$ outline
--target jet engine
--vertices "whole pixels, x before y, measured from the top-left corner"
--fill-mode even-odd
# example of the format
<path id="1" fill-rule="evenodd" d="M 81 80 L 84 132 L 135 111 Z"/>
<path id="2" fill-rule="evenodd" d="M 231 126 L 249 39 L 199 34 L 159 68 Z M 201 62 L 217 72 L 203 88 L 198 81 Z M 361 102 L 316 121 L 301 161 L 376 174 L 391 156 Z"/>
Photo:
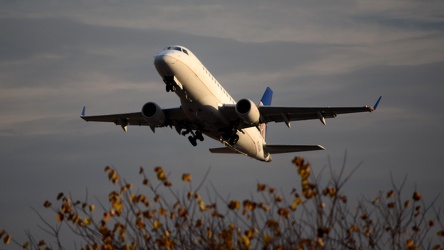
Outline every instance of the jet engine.
<path id="1" fill-rule="evenodd" d="M 142 108 L 141 112 L 147 123 L 151 126 L 156 127 L 160 127 L 164 125 L 165 121 L 165 115 L 163 111 L 157 104 L 152 102 L 147 102 L 149 103 L 144 104 Z"/>
<path id="2" fill-rule="evenodd" d="M 247 99 L 242 99 L 237 102 L 237 103 L 235 107 L 235 110 L 237 114 L 245 123 L 250 124 L 258 124 L 259 122 L 260 117 L 260 113 L 257 107 L 251 100 Z"/>

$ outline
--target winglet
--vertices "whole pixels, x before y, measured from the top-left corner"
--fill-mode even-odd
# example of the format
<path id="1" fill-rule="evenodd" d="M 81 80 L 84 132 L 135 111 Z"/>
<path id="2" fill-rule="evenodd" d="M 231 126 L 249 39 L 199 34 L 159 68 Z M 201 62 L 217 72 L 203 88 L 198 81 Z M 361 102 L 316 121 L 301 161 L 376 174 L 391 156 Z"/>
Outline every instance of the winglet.
<path id="1" fill-rule="evenodd" d="M 373 110 L 376 110 L 382 97 L 383 96 L 380 96 L 373 107 Z"/>
<path id="2" fill-rule="evenodd" d="M 84 106 L 82 110 L 81 117 L 84 117 L 86 112 L 86 106 Z"/>

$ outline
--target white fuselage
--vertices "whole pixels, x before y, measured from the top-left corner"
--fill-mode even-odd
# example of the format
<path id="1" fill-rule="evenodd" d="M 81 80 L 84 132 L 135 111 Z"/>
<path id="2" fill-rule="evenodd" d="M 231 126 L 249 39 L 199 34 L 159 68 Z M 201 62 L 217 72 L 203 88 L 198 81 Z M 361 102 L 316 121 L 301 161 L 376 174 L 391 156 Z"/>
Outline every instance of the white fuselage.
<path id="1" fill-rule="evenodd" d="M 223 114 L 219 111 L 219 107 L 225 104 L 236 104 L 236 102 L 230 95 L 205 67 L 191 51 L 181 46 L 171 46 L 159 52 L 155 57 L 154 63 L 157 70 L 161 77 L 166 81 L 170 81 L 174 86 L 174 91 L 179 97 L 181 101 L 181 107 L 189 119 L 198 127 L 201 132 L 210 137 L 221 142 L 226 146 L 239 153 L 244 154 L 262 161 L 271 161 L 270 155 L 264 152 L 265 139 L 261 135 L 260 131 L 255 127 L 247 128 L 236 132 L 239 137 L 238 141 L 233 147 L 223 139 L 224 129 L 229 128 L 230 124 Z"/>

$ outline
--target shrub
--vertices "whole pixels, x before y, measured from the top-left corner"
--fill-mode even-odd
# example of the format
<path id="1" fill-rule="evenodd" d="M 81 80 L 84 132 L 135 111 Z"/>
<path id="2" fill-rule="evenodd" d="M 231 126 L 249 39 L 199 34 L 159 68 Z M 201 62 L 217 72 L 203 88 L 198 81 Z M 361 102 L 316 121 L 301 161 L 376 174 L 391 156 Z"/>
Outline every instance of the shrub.
<path id="1" fill-rule="evenodd" d="M 300 186 L 287 194 L 281 194 L 274 188 L 262 183 L 256 184 L 257 198 L 241 200 L 223 200 L 217 190 L 213 190 L 215 195 L 221 198 L 219 202 L 206 202 L 199 193 L 206 177 L 200 183 L 197 188 L 193 188 L 191 173 L 182 174 L 182 180 L 187 188 L 182 195 L 174 192 L 171 188 L 173 184 L 162 167 L 155 167 L 153 176 L 147 174 L 144 168 L 140 168 L 143 191 L 138 191 L 133 184 L 127 183 L 121 179 L 116 169 L 106 167 L 105 172 L 115 187 L 108 195 L 106 204 L 95 205 L 86 201 L 76 200 L 63 193 L 58 193 L 55 203 L 46 200 L 42 206 L 53 211 L 58 224 L 54 226 L 40 216 L 50 237 L 54 239 L 59 249 L 65 248 L 59 237 L 62 223 L 67 225 L 70 231 L 76 235 L 83 249 L 218 249 L 412 249 L 442 249 L 444 232 L 442 223 L 433 202 L 427 205 L 424 201 L 420 192 L 416 191 L 412 194 L 410 199 L 402 200 L 401 195 L 405 180 L 399 187 L 392 182 L 393 189 L 385 193 L 381 191 L 376 198 L 371 200 L 361 198 L 356 206 L 350 206 L 347 197 L 342 189 L 356 168 L 346 175 L 343 167 L 337 176 L 330 167 L 330 179 L 323 186 L 312 172 L 310 164 L 300 157 L 296 157 L 293 161 L 300 179 Z M 26 249 L 48 249 L 54 247 L 43 240 L 36 241 L 30 234 L 26 243 L 16 242 L 6 231 L 0 230 L 0 238 L 6 244 L 14 243 Z"/>

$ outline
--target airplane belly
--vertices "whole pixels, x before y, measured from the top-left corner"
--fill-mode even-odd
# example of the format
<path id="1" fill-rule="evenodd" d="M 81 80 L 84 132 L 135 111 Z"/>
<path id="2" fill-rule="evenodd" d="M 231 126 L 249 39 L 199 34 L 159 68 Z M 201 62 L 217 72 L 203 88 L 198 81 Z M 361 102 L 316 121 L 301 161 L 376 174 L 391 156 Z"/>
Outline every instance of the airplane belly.
<path id="1" fill-rule="evenodd" d="M 257 151 L 255 142 L 254 142 L 249 134 L 238 133 L 239 137 L 239 139 L 236 145 L 234 146 L 237 148 L 248 155 L 248 156 L 256 158 L 257 154 Z"/>

